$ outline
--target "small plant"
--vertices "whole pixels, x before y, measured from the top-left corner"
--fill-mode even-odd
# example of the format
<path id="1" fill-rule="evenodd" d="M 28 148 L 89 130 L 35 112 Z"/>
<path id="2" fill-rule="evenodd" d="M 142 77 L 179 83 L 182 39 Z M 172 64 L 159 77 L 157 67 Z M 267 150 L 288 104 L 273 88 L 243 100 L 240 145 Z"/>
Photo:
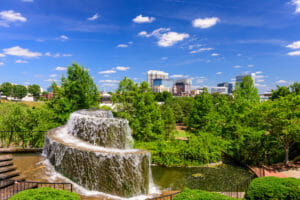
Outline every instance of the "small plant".
<path id="1" fill-rule="evenodd" d="M 58 190 L 44 187 L 44 188 L 35 189 L 31 189 L 25 190 L 16 194 L 17 195 L 12 196 L 9 200 L 47 200 L 51 199 L 60 200 L 80 200 L 80 199 L 79 195 L 76 194 L 68 191 L 62 190 Z"/>
<path id="2" fill-rule="evenodd" d="M 173 200 L 234 200 L 235 198 L 228 197 L 218 193 L 213 192 L 209 192 L 201 190 L 197 190 L 185 189 L 180 193 L 174 196 Z"/>

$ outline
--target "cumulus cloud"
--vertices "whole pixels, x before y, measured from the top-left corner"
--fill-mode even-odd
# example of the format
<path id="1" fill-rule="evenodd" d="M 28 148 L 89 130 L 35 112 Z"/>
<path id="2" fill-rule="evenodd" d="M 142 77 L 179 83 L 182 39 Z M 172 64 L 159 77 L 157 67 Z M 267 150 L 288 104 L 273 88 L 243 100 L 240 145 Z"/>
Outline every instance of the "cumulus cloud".
<path id="1" fill-rule="evenodd" d="M 130 67 L 121 66 L 117 66 L 116 69 L 120 71 L 126 71 L 130 69 Z"/>
<path id="2" fill-rule="evenodd" d="M 287 81 L 283 80 L 279 80 L 275 83 L 282 84 L 287 83 Z"/>
<path id="3" fill-rule="evenodd" d="M 34 0 L 20 0 L 23 2 L 34 2 Z"/>
<path id="4" fill-rule="evenodd" d="M 300 51 L 292 51 L 294 52 L 290 52 L 286 55 L 293 56 L 300 56 Z"/>
<path id="5" fill-rule="evenodd" d="M 236 65 L 233 67 L 237 69 L 243 67 L 239 65 Z"/>
<path id="6" fill-rule="evenodd" d="M 188 77 L 186 75 L 176 74 L 174 75 L 169 76 L 172 78 L 183 78 Z"/>
<path id="7" fill-rule="evenodd" d="M 199 49 L 191 51 L 190 53 L 193 54 L 205 51 L 209 51 L 213 49 L 214 48 L 199 48 Z"/>
<path id="8" fill-rule="evenodd" d="M 98 13 L 95 14 L 91 17 L 87 18 L 87 20 L 92 21 L 97 20 L 99 17 Z"/>
<path id="9" fill-rule="evenodd" d="M 62 54 L 63 57 L 68 57 L 72 56 L 72 54 Z"/>
<path id="10" fill-rule="evenodd" d="M 117 48 L 127 48 L 129 46 L 126 44 L 121 44 L 117 45 Z"/>
<path id="11" fill-rule="evenodd" d="M 217 72 L 216 75 L 221 75 L 223 73 L 221 72 Z"/>
<path id="12" fill-rule="evenodd" d="M 150 23 L 154 21 L 156 19 L 154 17 L 142 16 L 141 14 L 139 15 L 132 20 L 133 22 L 138 23 Z"/>
<path id="13" fill-rule="evenodd" d="M 57 58 L 62 56 L 63 57 L 69 57 L 73 55 L 71 54 L 65 54 L 55 53 L 53 54 L 49 52 L 47 52 L 43 55 L 50 57 L 52 57 Z"/>
<path id="14" fill-rule="evenodd" d="M 45 80 L 43 81 L 50 82 L 58 82 L 58 80 L 54 79 L 50 79 L 52 78 Z"/>
<path id="15" fill-rule="evenodd" d="M 0 66 L 3 66 L 5 64 L 2 62 L 0 62 Z"/>
<path id="16" fill-rule="evenodd" d="M 0 53 L 0 57 L 5 57 L 5 54 Z"/>
<path id="17" fill-rule="evenodd" d="M 59 38 L 62 40 L 68 40 L 69 38 L 65 35 L 61 35 Z"/>
<path id="18" fill-rule="evenodd" d="M 161 60 L 167 60 L 169 58 L 167 57 L 161 57 Z"/>
<path id="19" fill-rule="evenodd" d="M 212 17 L 210 18 L 198 18 L 193 20 L 192 23 L 193 27 L 198 28 L 206 29 L 211 27 L 215 25 L 219 22 L 220 22 L 220 19 L 216 17 Z"/>
<path id="20" fill-rule="evenodd" d="M 98 72 L 100 74 L 109 74 L 116 73 L 116 71 L 114 70 L 107 70 Z"/>
<path id="21" fill-rule="evenodd" d="M 211 56 L 219 56 L 219 54 L 217 53 L 212 53 Z"/>
<path id="22" fill-rule="evenodd" d="M 42 53 L 38 52 L 32 52 L 27 49 L 22 48 L 18 46 L 14 46 L 16 47 L 6 48 L 8 49 L 3 49 L 4 54 L 8 55 L 19 56 L 26 57 L 30 57 L 30 58 L 42 56 Z"/>
<path id="23" fill-rule="evenodd" d="M 8 10 L 6 11 L 1 11 L 0 14 L 0 26 L 5 27 L 9 27 L 11 23 L 20 22 L 26 22 L 27 20 L 26 18 L 21 15 L 21 13 L 15 12 L 12 10 Z"/>
<path id="24" fill-rule="evenodd" d="M 256 82 L 264 82 L 264 79 L 258 79 L 260 80 L 256 80 Z"/>
<path id="25" fill-rule="evenodd" d="M 120 81 L 116 80 L 101 80 L 98 82 L 103 83 L 118 83 Z"/>
<path id="26" fill-rule="evenodd" d="M 28 63 L 28 61 L 24 60 L 19 60 L 21 59 L 17 60 L 14 62 L 18 64 L 23 63 Z"/>
<path id="27" fill-rule="evenodd" d="M 258 74 L 262 74 L 264 72 L 260 71 L 258 71 L 254 73 Z"/>
<path id="28" fill-rule="evenodd" d="M 48 77 L 54 78 L 57 77 L 57 74 L 52 74 Z"/>
<path id="29" fill-rule="evenodd" d="M 300 41 L 296 41 L 292 43 L 286 46 L 286 47 L 294 49 L 299 49 L 300 47 Z"/>
<path id="30" fill-rule="evenodd" d="M 295 13 L 300 13 L 300 0 L 292 0 L 290 3 L 293 5 L 297 6 L 296 7 Z"/>
<path id="31" fill-rule="evenodd" d="M 172 46 L 180 41 L 184 40 L 185 38 L 189 38 L 189 34 L 185 33 L 183 33 L 171 32 L 169 28 L 160 28 L 155 30 L 151 33 L 148 33 L 145 31 L 140 32 L 138 35 L 142 37 L 148 37 L 146 38 L 153 36 L 157 38 L 158 38 L 158 46 L 165 47 L 167 47 Z"/>
<path id="32" fill-rule="evenodd" d="M 68 69 L 65 67 L 58 66 L 57 68 L 56 66 L 56 70 L 59 71 L 64 71 Z"/>

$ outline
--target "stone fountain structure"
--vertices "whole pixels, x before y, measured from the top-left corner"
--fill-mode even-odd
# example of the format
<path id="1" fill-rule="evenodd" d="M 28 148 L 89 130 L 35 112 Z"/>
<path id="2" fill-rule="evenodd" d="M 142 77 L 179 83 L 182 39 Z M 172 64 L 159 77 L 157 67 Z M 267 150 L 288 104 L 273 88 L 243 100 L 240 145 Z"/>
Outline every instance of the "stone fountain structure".
<path id="1" fill-rule="evenodd" d="M 122 197 L 130 197 L 144 194 L 148 194 L 149 190 L 150 170 L 150 153 L 146 151 L 140 150 L 132 149 L 133 141 L 128 121 L 123 119 L 114 118 L 110 111 L 100 110 L 80 110 L 71 114 L 69 119 L 66 125 L 47 131 L 43 153 L 49 160 L 56 170 L 71 180 L 87 189 L 103 192 L 108 194 L 115 195 Z"/>

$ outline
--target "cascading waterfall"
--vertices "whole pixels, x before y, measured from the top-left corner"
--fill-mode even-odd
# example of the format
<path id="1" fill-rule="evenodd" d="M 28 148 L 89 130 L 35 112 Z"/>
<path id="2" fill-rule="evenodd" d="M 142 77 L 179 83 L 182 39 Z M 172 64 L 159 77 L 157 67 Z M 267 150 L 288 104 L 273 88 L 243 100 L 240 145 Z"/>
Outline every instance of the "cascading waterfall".
<path id="1" fill-rule="evenodd" d="M 149 193 L 149 184 L 152 179 L 150 165 L 150 153 L 142 150 L 132 149 L 133 145 L 130 128 L 127 120 L 114 118 L 110 111 L 100 110 L 80 110 L 71 114 L 67 124 L 64 126 L 53 129 L 47 132 L 44 146 L 43 153 L 49 160 L 56 170 L 68 178 L 82 186 L 90 190 L 94 190 L 122 197 L 130 197 Z"/>

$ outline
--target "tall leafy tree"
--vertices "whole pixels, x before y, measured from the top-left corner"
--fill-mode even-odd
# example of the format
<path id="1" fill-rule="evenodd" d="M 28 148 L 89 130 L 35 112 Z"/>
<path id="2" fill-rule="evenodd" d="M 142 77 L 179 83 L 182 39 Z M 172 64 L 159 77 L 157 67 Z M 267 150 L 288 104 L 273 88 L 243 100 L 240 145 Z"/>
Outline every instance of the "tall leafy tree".
<path id="1" fill-rule="evenodd" d="M 290 92 L 289 87 L 283 86 L 278 86 L 277 84 L 277 88 L 276 90 L 272 90 L 272 92 L 271 99 L 273 100 L 277 99 L 281 97 L 284 97 L 290 94 Z"/>
<path id="2" fill-rule="evenodd" d="M 8 96 L 12 96 L 13 87 L 11 83 L 7 82 L 3 82 L 5 83 L 2 83 L 0 87 L 0 91 L 2 92 L 2 95 Z"/>
<path id="3" fill-rule="evenodd" d="M 40 98 L 41 90 L 40 86 L 36 84 L 32 84 L 34 85 L 29 85 L 28 88 L 28 92 L 33 96 L 35 100 L 38 100 Z"/>
<path id="4" fill-rule="evenodd" d="M 165 103 L 162 107 L 162 119 L 164 120 L 164 124 L 165 134 L 167 138 L 169 137 L 171 132 L 175 129 L 176 125 L 175 127 L 175 119 L 173 111 L 169 105 Z"/>
<path id="5" fill-rule="evenodd" d="M 27 91 L 28 92 L 26 87 L 22 85 L 13 85 L 12 92 L 12 96 L 15 98 L 21 99 L 25 97 L 27 95 Z"/>
<path id="6" fill-rule="evenodd" d="M 259 102 L 260 98 L 259 97 L 258 91 L 253 82 L 252 78 L 249 76 L 245 76 L 242 81 L 241 83 L 237 84 L 234 92 L 235 98 L 238 99 L 247 101 L 257 103 L 255 102 Z"/>

